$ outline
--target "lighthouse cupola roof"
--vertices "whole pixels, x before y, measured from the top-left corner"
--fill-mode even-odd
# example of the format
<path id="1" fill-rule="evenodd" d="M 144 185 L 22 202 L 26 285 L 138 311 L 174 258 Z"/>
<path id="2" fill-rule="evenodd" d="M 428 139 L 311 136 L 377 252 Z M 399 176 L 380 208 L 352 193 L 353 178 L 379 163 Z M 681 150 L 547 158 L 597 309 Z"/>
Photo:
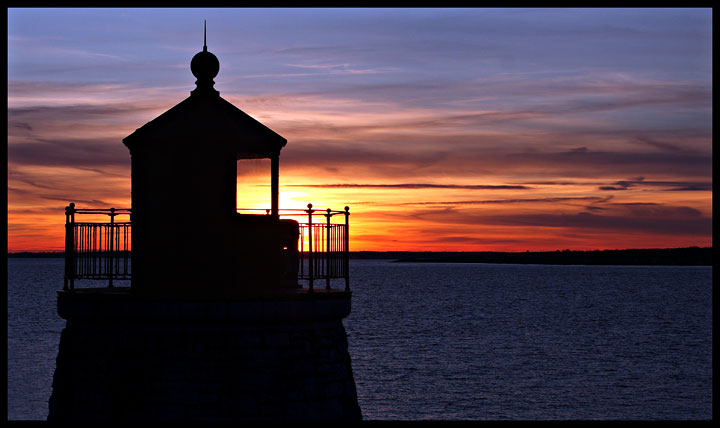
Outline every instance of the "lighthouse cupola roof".
<path id="1" fill-rule="evenodd" d="M 201 146 L 204 151 L 217 143 L 234 151 L 238 159 L 259 158 L 271 158 L 279 155 L 280 150 L 287 144 L 286 139 L 221 97 L 215 88 L 213 78 L 219 73 L 219 62 L 217 57 L 207 49 L 206 26 L 205 31 L 203 50 L 193 57 L 190 64 L 191 72 L 197 79 L 195 89 L 191 91 L 189 97 L 141 127 L 122 141 L 132 151 L 138 147 L 147 147 L 157 145 L 160 141 L 164 141 L 192 152 Z"/>

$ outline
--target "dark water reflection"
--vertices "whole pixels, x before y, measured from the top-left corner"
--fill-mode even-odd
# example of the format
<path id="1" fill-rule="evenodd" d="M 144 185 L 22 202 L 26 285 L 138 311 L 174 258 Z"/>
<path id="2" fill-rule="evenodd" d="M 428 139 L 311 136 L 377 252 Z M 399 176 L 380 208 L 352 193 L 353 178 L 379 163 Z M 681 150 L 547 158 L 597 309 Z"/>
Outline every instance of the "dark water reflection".
<path id="1" fill-rule="evenodd" d="M 708 267 L 634 267 L 453 264 L 401 264 L 384 261 L 352 260 L 353 312 L 344 322 L 349 335 L 350 350 L 361 409 L 366 419 L 709 419 L 712 415 L 712 269 Z M 55 291 L 62 286 L 63 259 L 8 259 L 8 419 L 45 419 L 59 340 L 64 321 L 57 316 Z"/>
<path id="2" fill-rule="evenodd" d="M 367 260 L 352 264 L 353 312 L 345 322 L 363 416 L 370 419 L 706 419 L 711 418 L 712 384 L 712 292 L 710 267 L 635 267 L 453 264 L 403 264 Z"/>

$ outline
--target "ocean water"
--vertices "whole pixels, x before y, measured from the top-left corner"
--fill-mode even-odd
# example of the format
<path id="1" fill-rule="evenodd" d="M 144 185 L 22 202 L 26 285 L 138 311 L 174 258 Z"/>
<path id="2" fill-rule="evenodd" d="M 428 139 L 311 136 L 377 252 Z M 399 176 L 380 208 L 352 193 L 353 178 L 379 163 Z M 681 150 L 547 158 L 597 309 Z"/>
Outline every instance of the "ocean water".
<path id="1" fill-rule="evenodd" d="M 344 320 L 360 406 L 365 420 L 393 420 L 712 419 L 712 267 L 574 266 L 400 263 L 381 260 L 351 260 L 352 314 Z M 56 313 L 56 291 L 62 287 L 63 259 L 10 259 L 8 266 L 8 420 L 45 420 L 61 330 L 65 322 Z"/>

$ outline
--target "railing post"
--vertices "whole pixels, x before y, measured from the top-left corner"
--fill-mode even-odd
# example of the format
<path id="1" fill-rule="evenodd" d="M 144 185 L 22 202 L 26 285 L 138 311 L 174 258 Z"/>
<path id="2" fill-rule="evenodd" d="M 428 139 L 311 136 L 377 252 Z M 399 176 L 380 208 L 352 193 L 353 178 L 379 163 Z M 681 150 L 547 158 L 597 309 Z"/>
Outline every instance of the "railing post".
<path id="1" fill-rule="evenodd" d="M 109 282 L 108 287 L 113 289 L 113 282 L 114 248 L 114 226 L 115 208 L 110 208 L 110 219 L 109 242 L 106 242 L 109 248 L 107 259 L 109 267 Z"/>
<path id="2" fill-rule="evenodd" d="M 345 206 L 345 210 L 344 214 L 345 216 L 344 251 L 345 285 L 345 291 L 350 291 L 349 282 L 349 214 L 349 206 Z"/>
<path id="3" fill-rule="evenodd" d="M 271 211 L 274 218 L 279 218 L 279 152 L 271 157 Z"/>
<path id="4" fill-rule="evenodd" d="M 72 288 L 74 288 L 74 269 L 75 265 L 74 246 L 74 210 L 75 204 L 71 202 L 65 209 L 66 219 L 65 232 L 66 230 L 65 249 L 65 270 L 63 290 L 68 291 L 68 284 L 69 280 Z"/>
<path id="5" fill-rule="evenodd" d="M 313 275 L 314 271 L 313 267 L 313 253 L 312 244 L 313 246 L 312 237 L 312 215 L 313 211 L 311 202 L 307 205 L 308 209 L 307 211 L 308 215 L 308 241 L 309 245 L 308 256 L 309 269 L 308 267 L 309 281 L 309 292 L 313 292 Z"/>
<path id="6" fill-rule="evenodd" d="M 331 209 L 327 207 L 327 211 L 326 218 L 327 216 L 326 235 L 325 262 L 326 278 L 326 289 L 329 290 L 330 288 L 330 254 L 331 240 L 330 236 L 331 224 Z"/>

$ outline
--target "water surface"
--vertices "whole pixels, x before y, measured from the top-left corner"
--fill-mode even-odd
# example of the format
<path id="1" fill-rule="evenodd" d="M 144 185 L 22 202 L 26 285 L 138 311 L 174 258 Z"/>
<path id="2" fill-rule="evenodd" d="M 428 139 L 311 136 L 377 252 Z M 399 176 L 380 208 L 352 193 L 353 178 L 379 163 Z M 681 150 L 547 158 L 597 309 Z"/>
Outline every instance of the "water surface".
<path id="1" fill-rule="evenodd" d="M 351 260 L 352 312 L 345 322 L 360 406 L 365 419 L 387 420 L 578 419 L 710 419 L 712 415 L 712 267 L 650 267 L 397 263 L 379 260 Z M 56 291 L 62 287 L 63 259 L 9 258 L 8 263 L 8 419 L 46 419 L 60 331 L 65 323 L 56 313 Z"/>

